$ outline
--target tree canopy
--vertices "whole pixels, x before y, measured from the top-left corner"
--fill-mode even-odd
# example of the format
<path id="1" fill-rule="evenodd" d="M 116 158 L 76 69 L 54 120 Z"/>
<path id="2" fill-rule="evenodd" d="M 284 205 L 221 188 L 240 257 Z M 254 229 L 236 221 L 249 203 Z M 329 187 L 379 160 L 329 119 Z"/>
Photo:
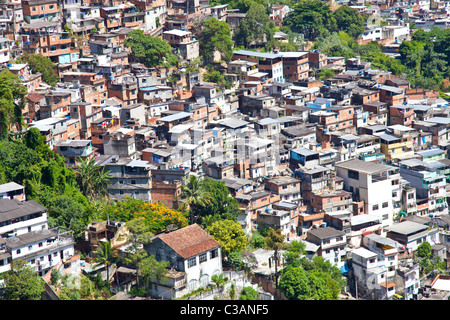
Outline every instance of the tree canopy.
<path id="1" fill-rule="evenodd" d="M 239 223 L 231 220 L 220 220 L 215 222 L 210 226 L 205 229 L 214 239 L 220 243 L 221 247 L 222 253 L 226 256 L 232 252 L 238 252 L 246 248 L 247 242 L 247 238 L 245 235 L 244 231 Z"/>
<path id="2" fill-rule="evenodd" d="M 24 54 L 21 58 L 21 60 L 29 64 L 30 68 L 34 74 L 38 72 L 42 74 L 42 80 L 50 86 L 54 87 L 59 80 L 58 75 L 55 70 L 55 64 L 48 58 L 39 53 L 40 54 Z"/>
<path id="3" fill-rule="evenodd" d="M 328 3 L 317 0 L 301 0 L 296 3 L 293 9 L 283 21 L 283 25 L 288 26 L 293 32 L 302 33 L 304 34 L 306 39 L 312 40 L 317 38 L 321 34 L 327 31 L 332 32 L 337 30 L 337 23 Z"/>
<path id="4" fill-rule="evenodd" d="M 13 126 L 15 126 L 20 132 L 24 124 L 22 112 L 25 105 L 25 97 L 27 93 L 27 88 L 22 84 L 18 75 L 12 73 L 8 70 L 4 70 L 0 72 L 0 139 L 6 139 L 10 133 Z"/>
<path id="5" fill-rule="evenodd" d="M 139 28 L 128 33 L 125 42 L 126 46 L 130 47 L 132 55 L 136 60 L 142 63 L 147 67 L 167 67 L 174 66 L 178 60 L 175 54 L 172 53 L 172 48 L 167 41 L 158 37 L 154 37 L 143 33 Z"/>
<path id="6" fill-rule="evenodd" d="M 49 148 L 43 141 L 41 134 L 37 128 L 30 128 L 24 136 L 23 140 L 19 139 L 11 141 L 0 140 L 0 181 L 4 183 L 13 181 L 19 184 L 24 185 L 27 199 L 34 200 L 47 208 L 49 227 L 58 227 L 71 228 L 75 237 L 81 236 L 82 232 L 94 217 L 95 213 L 93 206 L 80 191 L 76 182 L 76 174 L 70 169 L 66 168 L 64 159 Z"/>
<path id="7" fill-rule="evenodd" d="M 345 284 L 339 269 L 321 257 L 317 256 L 311 261 L 305 258 L 300 259 L 294 264 L 289 264 L 283 271 L 280 281 L 279 287 L 289 300 L 337 300 L 340 292 L 343 288 Z"/>
<path id="8" fill-rule="evenodd" d="M 243 46 L 248 49 L 252 45 L 259 45 L 264 44 L 267 50 L 273 48 L 274 36 L 274 22 L 270 20 L 265 8 L 263 5 L 256 2 L 252 2 L 245 18 L 241 20 L 239 27 L 235 30 L 234 39 L 237 46 Z"/>
<path id="9" fill-rule="evenodd" d="M 220 219 L 231 220 L 235 220 L 239 213 L 240 212 L 239 205 L 236 199 L 229 195 L 229 191 L 224 182 L 216 180 L 207 177 L 200 180 L 199 187 L 202 192 L 208 194 L 208 205 L 197 206 L 191 210 L 194 210 L 194 215 L 202 218 L 202 223 L 205 227 L 207 224 L 205 218 L 210 217 L 214 218 L 210 221 L 216 221 Z"/>
<path id="10" fill-rule="evenodd" d="M 43 294 L 45 290 L 45 282 L 32 268 L 28 263 L 22 260 L 15 260 L 11 262 L 11 270 L 5 272 L 0 275 L 0 279 L 4 280 L 4 285 L 2 299 L 7 300 L 41 300 Z"/>
<path id="11" fill-rule="evenodd" d="M 234 43 L 231 36 L 231 30 L 229 25 L 225 21 L 221 21 L 213 17 L 208 19 L 204 21 L 202 28 L 202 32 L 199 38 L 200 46 L 200 52 L 206 60 L 206 61 L 210 61 L 213 57 L 216 50 L 220 53 L 223 60 L 228 61 L 230 60 L 233 54 L 233 47 Z"/>
<path id="12" fill-rule="evenodd" d="M 425 31 L 421 29 L 414 32 L 410 41 L 403 41 L 399 49 L 401 63 L 406 67 L 406 72 L 408 76 L 408 80 L 415 86 L 420 86 L 426 89 L 430 89 L 442 91 L 447 91 L 448 87 L 443 80 L 450 76 L 450 70 L 449 66 L 450 58 L 449 56 L 450 34 L 449 30 L 441 30 L 434 27 L 431 31 Z"/>
<path id="13" fill-rule="evenodd" d="M 335 18 L 337 27 L 338 30 L 343 31 L 355 38 L 359 36 L 360 34 L 364 32 L 364 19 L 357 9 L 351 7 L 346 5 L 343 5 L 333 12 L 333 17 Z"/>
<path id="14" fill-rule="evenodd" d="M 181 211 L 171 209 L 159 202 L 150 203 L 143 200 L 135 199 L 128 197 L 125 200 L 104 206 L 100 214 L 101 219 L 105 219 L 109 216 L 110 219 L 127 222 L 137 218 L 143 218 L 148 232 L 158 233 L 164 230 L 168 225 L 173 224 L 181 228 L 188 225 L 188 221 Z"/>

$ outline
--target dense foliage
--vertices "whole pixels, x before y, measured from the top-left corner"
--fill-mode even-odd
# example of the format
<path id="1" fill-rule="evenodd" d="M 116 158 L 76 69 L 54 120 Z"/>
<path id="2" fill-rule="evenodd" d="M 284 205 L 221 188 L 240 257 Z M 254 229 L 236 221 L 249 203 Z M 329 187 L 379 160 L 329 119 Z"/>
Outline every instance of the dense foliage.
<path id="1" fill-rule="evenodd" d="M 178 59 L 175 54 L 172 53 L 172 48 L 167 41 L 158 37 L 154 37 L 143 33 L 139 28 L 128 33 L 125 42 L 126 46 L 130 47 L 132 55 L 136 61 L 143 63 L 147 67 L 167 67 L 174 66 Z"/>
<path id="2" fill-rule="evenodd" d="M 225 21 L 221 21 L 215 18 L 209 18 L 203 22 L 201 32 L 198 37 L 200 44 L 200 53 L 206 61 L 211 61 L 214 55 L 214 52 L 217 51 L 220 53 L 222 59 L 226 61 L 230 60 L 233 54 L 233 46 L 234 44 L 231 35 L 231 30 L 229 25 Z"/>
<path id="3" fill-rule="evenodd" d="M 371 62 L 372 69 L 379 69 L 389 71 L 396 75 L 400 75 L 406 71 L 405 65 L 404 67 L 399 60 L 388 56 L 383 53 L 381 45 L 374 41 L 363 45 L 359 44 L 349 35 L 343 31 L 339 31 L 326 36 L 322 36 L 314 43 L 314 48 L 324 53 L 329 56 L 343 57 L 347 59 L 359 56 L 362 61 Z"/>
<path id="4" fill-rule="evenodd" d="M 21 84 L 19 76 L 10 72 L 9 70 L 4 70 L 0 72 L 0 139 L 6 139 L 15 125 L 17 131 L 21 131 L 24 124 L 22 112 L 25 106 L 25 97 L 27 93 L 27 88 Z"/>
<path id="5" fill-rule="evenodd" d="M 24 54 L 19 60 L 29 64 L 29 66 L 33 73 L 41 73 L 43 81 L 52 87 L 54 87 L 59 80 L 58 75 L 55 70 L 55 64 L 48 58 L 39 53 L 40 54 Z"/>
<path id="6" fill-rule="evenodd" d="M 247 238 L 245 235 L 244 231 L 239 223 L 231 220 L 220 220 L 213 223 L 213 224 L 206 228 L 206 230 L 215 240 L 219 242 L 221 246 L 221 250 L 224 256 L 228 256 L 231 252 L 239 252 L 246 248 L 247 242 Z"/>
<path id="7" fill-rule="evenodd" d="M 120 201 L 116 203 L 106 205 L 102 210 L 100 216 L 103 220 L 108 218 L 113 220 L 126 222 L 138 218 L 143 218 L 147 227 L 149 232 L 156 233 L 163 231 L 168 225 L 173 224 L 181 228 L 188 225 L 188 221 L 182 212 L 168 208 L 161 203 L 157 202 L 152 203 L 137 199 L 127 197 L 124 201 Z"/>
<path id="8" fill-rule="evenodd" d="M 345 284 L 339 269 L 321 257 L 317 256 L 311 261 L 305 258 L 298 259 L 293 263 L 288 265 L 283 271 L 280 281 L 279 287 L 289 300 L 337 300 L 340 292 L 343 288 Z"/>
<path id="9" fill-rule="evenodd" d="M 414 32 L 410 41 L 403 41 L 400 47 L 400 61 L 406 68 L 408 79 L 413 85 L 435 90 L 444 91 L 448 90 L 448 86 L 444 80 L 450 76 L 450 70 L 449 66 L 450 60 L 449 52 L 450 38 L 450 33 L 448 29 L 442 30 L 438 28 L 434 28 L 427 32 L 421 29 Z"/>
<path id="10" fill-rule="evenodd" d="M 76 180 L 76 175 L 72 170 L 65 167 L 64 158 L 56 154 L 44 143 L 39 131 L 35 128 L 30 128 L 22 139 L 12 140 L 0 140 L 0 184 L 13 181 L 25 186 L 26 195 L 28 200 L 34 200 L 47 208 L 49 227 L 55 227 L 59 226 L 72 229 L 75 237 L 79 237 L 87 225 L 93 218 L 95 211 L 93 207 L 79 189 Z"/>
<path id="11" fill-rule="evenodd" d="M 4 281 L 3 295 L 2 298 L 5 300 L 40 300 L 45 290 L 45 282 L 25 261 L 21 260 L 11 261 L 11 270 L 4 272 L 0 274 L 0 279 Z"/>
<path id="12" fill-rule="evenodd" d="M 247 48 L 254 45 L 261 45 L 263 44 L 266 50 L 270 50 L 273 48 L 274 40 L 274 22 L 269 17 L 264 6 L 264 5 L 253 2 L 250 6 L 245 18 L 241 20 L 239 26 L 235 31 L 234 36 L 235 44 L 238 46 L 243 46 Z"/>

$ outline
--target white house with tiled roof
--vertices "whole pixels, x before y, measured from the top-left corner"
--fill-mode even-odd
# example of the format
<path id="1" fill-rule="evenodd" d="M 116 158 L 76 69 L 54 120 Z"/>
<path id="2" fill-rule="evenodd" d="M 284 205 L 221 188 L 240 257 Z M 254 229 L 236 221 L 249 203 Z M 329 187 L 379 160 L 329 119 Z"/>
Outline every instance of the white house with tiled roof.
<path id="1" fill-rule="evenodd" d="M 197 223 L 172 232 L 156 235 L 153 240 L 146 248 L 149 255 L 154 255 L 158 261 L 170 261 L 170 270 L 167 274 L 168 279 L 164 282 L 156 283 L 151 287 L 153 295 L 170 299 L 180 297 L 187 293 L 200 287 L 206 287 L 211 281 L 212 275 L 223 273 L 222 264 L 221 245 L 215 240 L 203 229 Z"/>

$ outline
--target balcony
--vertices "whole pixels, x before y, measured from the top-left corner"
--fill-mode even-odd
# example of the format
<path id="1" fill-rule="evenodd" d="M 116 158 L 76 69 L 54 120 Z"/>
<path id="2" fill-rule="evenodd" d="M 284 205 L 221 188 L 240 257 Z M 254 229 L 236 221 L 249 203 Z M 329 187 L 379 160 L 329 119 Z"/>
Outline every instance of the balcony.
<path id="1" fill-rule="evenodd" d="M 359 156 L 360 160 L 367 161 L 372 161 L 385 159 L 385 154 L 384 154 L 380 152 L 376 152 L 378 153 L 373 153 Z"/>

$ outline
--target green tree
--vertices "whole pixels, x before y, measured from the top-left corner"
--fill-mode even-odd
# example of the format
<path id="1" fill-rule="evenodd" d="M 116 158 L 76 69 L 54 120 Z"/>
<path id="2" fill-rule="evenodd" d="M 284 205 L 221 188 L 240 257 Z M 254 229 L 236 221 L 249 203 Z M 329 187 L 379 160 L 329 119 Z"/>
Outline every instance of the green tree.
<path id="1" fill-rule="evenodd" d="M 217 71 L 210 71 L 212 72 L 205 73 L 203 77 L 203 80 L 207 82 L 210 82 L 215 83 L 219 85 L 224 86 L 227 84 L 225 77 L 221 72 Z"/>
<path id="2" fill-rule="evenodd" d="M 105 282 L 109 284 L 110 277 L 109 275 L 110 267 L 114 265 L 118 260 L 118 258 L 116 250 L 112 248 L 111 242 L 109 241 L 104 241 L 106 242 L 101 242 L 94 255 L 94 261 L 96 262 L 95 267 L 102 265 L 104 265 L 106 269 L 107 277 Z"/>
<path id="3" fill-rule="evenodd" d="M 21 57 L 23 61 L 29 64 L 31 70 L 35 73 L 42 73 L 42 80 L 46 83 L 52 87 L 54 87 L 59 80 L 59 76 L 57 74 L 55 70 L 55 64 L 48 58 L 39 53 L 40 54 L 25 54 Z"/>
<path id="4" fill-rule="evenodd" d="M 428 242 L 426 241 L 424 242 L 418 246 L 417 251 L 417 253 L 418 257 L 423 258 L 427 258 L 427 259 L 431 257 L 431 250 L 432 252 L 431 244 Z"/>
<path id="5" fill-rule="evenodd" d="M 183 184 L 181 187 L 181 191 L 180 198 L 185 200 L 181 204 L 181 208 L 190 212 L 190 217 L 191 223 L 195 223 L 198 217 L 195 214 L 197 208 L 211 204 L 211 194 L 205 191 L 201 186 L 200 180 L 194 175 L 190 175 L 188 179 L 183 179 Z"/>
<path id="6" fill-rule="evenodd" d="M 316 75 L 316 78 L 319 80 L 324 80 L 332 77 L 335 76 L 336 72 L 332 69 L 328 69 L 324 68 L 325 69 L 321 69 Z"/>
<path id="7" fill-rule="evenodd" d="M 140 275 L 145 283 L 148 285 L 152 282 L 156 282 L 161 284 L 165 284 L 168 279 L 166 275 L 167 273 L 167 269 L 171 263 L 168 261 L 162 261 L 160 262 L 156 260 L 155 256 L 151 255 L 141 260 L 138 264 Z"/>
<path id="8" fill-rule="evenodd" d="M 338 56 L 346 58 L 346 59 L 355 57 L 356 55 L 354 50 L 355 42 L 347 33 L 341 31 L 339 32 L 334 32 L 330 34 L 325 34 L 319 37 L 317 41 L 314 44 L 313 48 L 329 56 Z"/>
<path id="9" fill-rule="evenodd" d="M 286 251 L 283 255 L 286 264 L 293 264 L 300 259 L 303 254 L 305 254 L 306 250 L 305 252 L 306 245 L 305 243 L 301 241 L 294 240 L 284 247 Z"/>
<path id="10" fill-rule="evenodd" d="M 43 279 L 35 273 L 33 269 L 23 260 L 14 260 L 11 264 L 11 269 L 1 274 L 0 277 L 4 282 L 3 294 L 2 299 L 7 300 L 41 300 L 43 294 L 45 290 L 45 283 Z"/>
<path id="11" fill-rule="evenodd" d="M 294 32 L 304 34 L 306 39 L 313 40 L 317 38 L 321 34 L 336 31 L 337 27 L 336 19 L 331 10 L 329 4 L 318 0 L 299 0 L 293 9 L 283 21 L 283 25 L 287 26 Z"/>
<path id="12" fill-rule="evenodd" d="M 346 5 L 343 5 L 333 12 L 334 19 L 335 18 L 338 30 L 343 31 L 347 33 L 351 36 L 355 38 L 359 36 L 364 30 L 364 19 L 357 9 L 350 7 Z"/>
<path id="13" fill-rule="evenodd" d="M 14 126 L 15 126 L 18 131 L 21 131 L 24 124 L 22 112 L 25 105 L 25 97 L 27 93 L 27 89 L 21 82 L 18 75 L 12 73 L 8 70 L 4 70 L 0 72 L 0 139 L 6 139 Z"/>
<path id="14" fill-rule="evenodd" d="M 309 296 L 309 280 L 306 271 L 301 267 L 296 267 L 294 268 L 288 268 L 282 275 L 280 279 L 280 283 L 279 287 L 285 295 L 289 300 L 306 300 Z"/>
<path id="15" fill-rule="evenodd" d="M 200 180 L 199 185 L 201 192 L 208 195 L 209 204 L 202 206 L 198 206 L 193 209 L 195 216 L 202 217 L 202 224 L 206 225 L 206 217 L 214 217 L 211 222 L 221 219 L 236 220 L 236 219 L 240 212 L 239 204 L 235 198 L 231 196 L 228 189 L 223 181 L 216 180 L 206 177 Z"/>
<path id="16" fill-rule="evenodd" d="M 263 5 L 253 1 L 247 13 L 245 18 L 241 20 L 239 27 L 235 30 L 234 39 L 237 46 L 243 46 L 248 49 L 252 44 L 258 45 L 265 44 L 266 49 L 272 49 L 274 44 L 274 22 L 270 20 L 265 8 Z"/>
<path id="17" fill-rule="evenodd" d="M 345 284 L 339 269 L 321 257 L 317 256 L 312 261 L 305 258 L 300 258 L 300 264 L 287 265 L 282 274 L 279 287 L 289 300 L 337 300 L 341 291 Z"/>
<path id="18" fill-rule="evenodd" d="M 132 56 L 139 62 L 143 63 L 147 67 L 168 67 L 176 65 L 178 58 L 172 52 L 172 48 L 167 41 L 158 37 L 154 37 L 143 33 L 139 28 L 128 33 L 125 42 L 126 46 L 131 48 Z"/>
<path id="19" fill-rule="evenodd" d="M 244 231 L 239 223 L 231 220 L 221 220 L 214 223 L 205 230 L 214 238 L 214 239 L 220 243 L 222 252 L 225 257 L 232 252 L 239 252 L 246 248 L 247 242 L 247 238 L 245 235 Z"/>
<path id="20" fill-rule="evenodd" d="M 228 61 L 230 60 L 233 54 L 233 47 L 234 43 L 231 36 L 231 30 L 229 26 L 225 21 L 221 21 L 215 18 L 210 18 L 203 22 L 203 31 L 202 35 L 199 39 L 200 43 L 200 51 L 203 56 L 207 61 L 211 61 L 216 50 L 219 51 L 223 60 Z"/>
<path id="21" fill-rule="evenodd" d="M 47 211 L 49 216 L 49 225 L 51 228 L 60 226 L 72 230 L 73 234 L 75 238 L 80 238 L 85 230 L 90 221 L 89 217 L 87 215 L 88 211 L 82 203 L 71 197 L 64 195 L 60 195 L 50 200 L 50 206 L 47 207 Z"/>
<path id="22" fill-rule="evenodd" d="M 258 297 L 258 293 L 253 287 L 247 286 L 248 287 L 243 287 L 239 296 L 239 300 L 259 300 Z"/>
<path id="23" fill-rule="evenodd" d="M 217 289 L 223 288 L 223 286 L 227 283 L 228 279 L 223 273 L 219 274 L 213 274 L 211 277 L 211 282 Z"/>
<path id="24" fill-rule="evenodd" d="M 267 237 L 265 239 L 266 244 L 266 248 L 274 251 L 274 256 L 273 254 L 274 259 L 275 269 L 275 284 L 278 289 L 278 269 L 279 255 L 279 251 L 282 250 L 285 245 L 284 236 L 281 232 L 281 229 L 274 230 L 273 228 L 269 228 Z"/>
<path id="25" fill-rule="evenodd" d="M 94 158 L 78 158 L 79 164 L 73 168 L 75 173 L 76 173 L 79 186 L 85 196 L 93 200 L 99 199 L 101 196 L 105 196 L 107 192 L 107 186 L 111 177 L 105 166 L 101 167 L 96 165 Z"/>
<path id="26" fill-rule="evenodd" d="M 38 128 L 34 127 L 30 127 L 25 134 L 24 140 L 27 147 L 31 149 L 35 149 L 44 144 L 44 138 L 41 134 Z"/>
<path id="27" fill-rule="evenodd" d="M 420 75 L 422 70 L 422 62 L 424 57 L 426 53 L 425 48 L 425 43 L 420 41 L 403 41 L 399 48 L 400 60 L 404 66 L 410 69 L 414 70 L 416 75 Z"/>

